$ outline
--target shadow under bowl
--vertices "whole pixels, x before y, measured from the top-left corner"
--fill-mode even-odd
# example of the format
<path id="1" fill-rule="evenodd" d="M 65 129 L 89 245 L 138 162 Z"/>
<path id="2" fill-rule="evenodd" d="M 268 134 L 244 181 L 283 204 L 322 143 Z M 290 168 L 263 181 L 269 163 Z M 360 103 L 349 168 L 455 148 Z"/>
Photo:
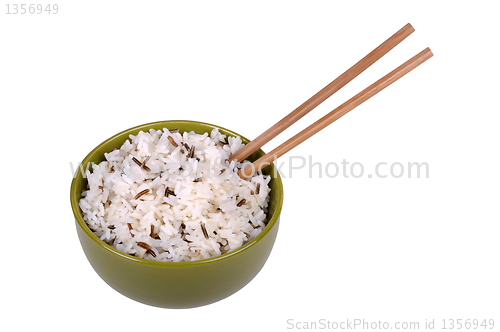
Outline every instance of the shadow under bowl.
<path id="1" fill-rule="evenodd" d="M 263 170 L 264 174 L 272 176 L 269 185 L 271 189 L 268 215 L 268 224 L 258 236 L 238 249 L 219 256 L 197 261 L 183 262 L 161 262 L 142 259 L 119 251 L 98 238 L 90 229 L 85 222 L 78 204 L 82 190 L 88 184 L 81 169 L 92 163 L 97 164 L 104 160 L 104 153 L 120 147 L 131 135 L 135 135 L 140 131 L 171 129 L 178 128 L 180 132 L 191 131 L 202 134 L 216 128 L 222 133 L 228 136 L 239 136 L 246 145 L 249 140 L 227 129 L 206 123 L 178 120 L 149 123 L 128 129 L 104 141 L 85 157 L 74 176 L 71 186 L 70 199 L 80 243 L 88 260 L 96 272 L 107 284 L 120 293 L 136 301 L 153 306 L 168 308 L 188 308 L 201 306 L 216 302 L 233 294 L 242 288 L 254 278 L 264 265 L 270 254 L 278 232 L 280 214 L 283 202 L 283 190 L 281 178 L 273 163 Z M 259 150 L 246 159 L 253 161 L 264 155 L 263 150 Z"/>

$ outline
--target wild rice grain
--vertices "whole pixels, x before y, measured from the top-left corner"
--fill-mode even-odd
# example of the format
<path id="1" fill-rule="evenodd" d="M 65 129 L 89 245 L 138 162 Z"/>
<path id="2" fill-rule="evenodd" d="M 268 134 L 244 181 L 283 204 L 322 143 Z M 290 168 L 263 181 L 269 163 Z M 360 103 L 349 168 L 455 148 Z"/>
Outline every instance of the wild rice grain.
<path id="1" fill-rule="evenodd" d="M 134 157 L 132 157 L 132 159 L 138 166 L 142 167 L 142 163 L 137 159 Z"/>
<path id="2" fill-rule="evenodd" d="M 155 259 L 157 255 L 156 254 L 152 249 L 149 249 L 145 252 L 148 254 L 154 257 Z"/>
<path id="3" fill-rule="evenodd" d="M 127 223 L 127 226 L 129 230 L 131 237 L 132 237 L 136 236 L 131 232 L 133 228 L 131 224 L 132 223 Z"/>
<path id="4" fill-rule="evenodd" d="M 181 235 L 181 239 L 188 243 L 192 243 L 192 241 L 186 239 L 186 235 L 190 235 L 188 233 L 184 233 Z"/>
<path id="5" fill-rule="evenodd" d="M 137 200 L 142 196 L 146 194 L 151 190 L 149 189 L 144 189 L 135 196 L 134 199 Z"/>
<path id="6" fill-rule="evenodd" d="M 192 145 L 187 156 L 188 158 L 192 158 L 194 157 L 194 153 L 195 149 L 194 145 Z"/>
<path id="7" fill-rule="evenodd" d="M 151 248 L 152 247 L 148 244 L 144 242 L 135 242 L 138 244 L 136 245 L 147 250 L 150 250 Z"/>
<path id="8" fill-rule="evenodd" d="M 170 189 L 167 187 L 165 191 L 165 196 L 168 197 L 171 195 L 174 196 L 176 196 L 175 192 Z"/>
<path id="9" fill-rule="evenodd" d="M 173 138 L 174 137 L 168 136 L 168 139 L 171 144 L 175 147 L 178 147 L 178 145 Z"/>
<path id="10" fill-rule="evenodd" d="M 147 166 L 146 167 L 146 163 L 150 160 L 151 156 L 147 156 L 143 162 L 142 161 L 141 168 L 142 168 L 147 171 L 148 171 L 148 172 L 152 170 Z"/>
<path id="11" fill-rule="evenodd" d="M 205 239 L 209 239 L 209 238 L 206 228 L 204 224 L 200 224 L 201 226 L 202 231 L 204 235 Z"/>

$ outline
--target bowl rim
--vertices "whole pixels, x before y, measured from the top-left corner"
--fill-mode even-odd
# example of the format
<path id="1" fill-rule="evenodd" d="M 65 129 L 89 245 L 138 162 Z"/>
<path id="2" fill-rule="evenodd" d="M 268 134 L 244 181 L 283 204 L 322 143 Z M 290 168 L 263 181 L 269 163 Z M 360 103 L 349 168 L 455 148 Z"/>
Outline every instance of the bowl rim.
<path id="1" fill-rule="evenodd" d="M 278 200 L 275 212 L 262 231 L 254 239 L 235 250 L 216 256 L 200 260 L 183 262 L 166 262 L 149 260 L 133 256 L 122 252 L 103 241 L 90 229 L 83 219 L 77 198 L 78 194 L 76 188 L 77 179 L 82 176 L 82 169 L 78 166 L 76 171 L 73 175 L 70 191 L 70 199 L 72 210 L 78 226 L 82 229 L 85 234 L 101 247 L 113 254 L 135 263 L 166 267 L 182 267 L 203 265 L 229 259 L 249 249 L 266 236 L 277 223 L 282 209 L 283 201 L 283 184 L 278 169 L 275 170 L 273 179 L 277 180 L 277 188 Z M 99 144 L 82 160 L 81 165 L 85 165 L 98 151 L 102 146 L 118 138 L 126 133 L 137 135 L 138 131 L 143 131 L 151 129 L 151 127 L 160 125 L 168 129 L 169 124 L 173 123 L 180 124 L 197 124 L 225 131 L 232 136 L 239 136 L 246 145 L 250 141 L 245 137 L 223 127 L 199 121 L 185 120 L 167 120 L 147 123 L 126 129 L 110 137 Z M 275 168 L 275 164 L 271 163 L 270 167 Z M 260 148 L 258 151 L 263 152 Z"/>

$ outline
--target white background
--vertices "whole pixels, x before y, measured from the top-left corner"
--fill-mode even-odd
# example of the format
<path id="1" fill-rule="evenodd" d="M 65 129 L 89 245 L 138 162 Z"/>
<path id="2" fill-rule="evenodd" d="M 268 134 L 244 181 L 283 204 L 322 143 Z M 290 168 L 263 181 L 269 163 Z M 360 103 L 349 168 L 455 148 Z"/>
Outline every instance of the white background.
<path id="1" fill-rule="evenodd" d="M 420 321 L 436 319 L 436 331 L 442 319 L 496 319 L 496 331 L 500 331 L 499 210 L 500 184 L 498 76 L 499 36 L 497 1 L 246 1 L 58 1 L 58 15 L 5 15 L 7 1 L 0 1 L 0 109 L 2 113 L 2 273 L 2 325 L 21 331 L 256 331 L 281 331 L 291 327 L 287 320 L 297 323 L 321 320 Z M 240 292 L 216 304 L 189 310 L 156 309 L 125 298 L 106 285 L 90 267 L 79 244 L 69 202 L 70 162 L 76 164 L 101 141 L 129 127 L 159 120 L 182 119 L 197 120 L 221 125 L 252 139 L 317 92 L 409 21 L 417 31 L 355 80 L 263 148 L 269 151 L 429 45 L 436 56 L 282 158 L 285 194 L 280 230 L 273 252 L 260 274 Z M 365 166 L 365 177 L 320 178 L 316 167 L 311 179 L 307 168 L 289 174 L 290 156 L 312 156 L 314 162 L 359 162 Z M 366 176 L 377 162 L 428 162 L 430 178 L 370 178 Z"/>

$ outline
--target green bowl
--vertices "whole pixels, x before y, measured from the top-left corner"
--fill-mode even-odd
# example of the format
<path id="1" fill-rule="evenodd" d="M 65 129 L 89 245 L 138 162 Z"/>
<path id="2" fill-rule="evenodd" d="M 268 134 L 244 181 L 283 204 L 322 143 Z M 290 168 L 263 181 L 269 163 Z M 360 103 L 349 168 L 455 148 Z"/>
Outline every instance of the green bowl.
<path id="1" fill-rule="evenodd" d="M 268 217 L 268 224 L 257 237 L 238 249 L 220 256 L 197 261 L 185 262 L 159 262 L 142 259 L 121 252 L 102 241 L 91 231 L 84 221 L 78 203 L 81 197 L 81 192 L 87 183 L 80 169 L 76 172 L 71 185 L 70 201 L 76 221 L 77 233 L 85 255 L 96 272 L 106 283 L 120 293 L 136 301 L 153 306 L 169 308 L 187 308 L 205 305 L 221 300 L 235 293 L 252 280 L 262 268 L 271 252 L 278 232 L 279 218 L 283 202 L 283 189 L 281 179 L 274 165 L 272 164 L 264 169 L 265 174 L 271 175 L 270 188 L 271 188 Z M 89 153 L 82 162 L 83 168 L 90 163 L 98 163 L 104 160 L 104 153 L 121 146 L 131 134 L 135 135 L 141 130 L 146 132 L 150 129 L 178 128 L 180 132 L 191 131 L 202 134 L 216 128 L 222 133 L 231 136 L 240 136 L 244 143 L 249 143 L 247 139 L 231 131 L 214 125 L 198 122 L 178 120 L 149 123 L 126 130 L 106 140 Z M 252 161 L 264 155 L 263 151 L 259 150 L 247 158 Z"/>

